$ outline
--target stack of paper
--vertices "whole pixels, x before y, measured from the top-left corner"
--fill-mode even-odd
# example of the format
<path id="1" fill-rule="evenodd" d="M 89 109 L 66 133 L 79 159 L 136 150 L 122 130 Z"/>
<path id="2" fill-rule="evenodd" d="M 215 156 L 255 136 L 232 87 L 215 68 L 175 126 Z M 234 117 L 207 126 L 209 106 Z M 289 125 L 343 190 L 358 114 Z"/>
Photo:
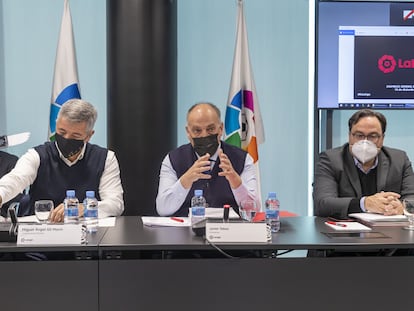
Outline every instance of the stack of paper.
<path id="1" fill-rule="evenodd" d="M 402 215 L 397 215 L 387 216 L 379 214 L 371 213 L 353 213 L 348 215 L 351 217 L 355 218 L 360 222 L 371 227 L 376 226 L 406 226 L 408 225 L 408 221 L 406 216 Z"/>
<path id="2" fill-rule="evenodd" d="M 351 222 L 347 221 L 349 222 L 325 222 L 326 225 L 333 229 L 337 231 L 351 231 L 356 232 L 369 231 L 373 230 L 371 228 L 364 225 L 358 222 Z"/>

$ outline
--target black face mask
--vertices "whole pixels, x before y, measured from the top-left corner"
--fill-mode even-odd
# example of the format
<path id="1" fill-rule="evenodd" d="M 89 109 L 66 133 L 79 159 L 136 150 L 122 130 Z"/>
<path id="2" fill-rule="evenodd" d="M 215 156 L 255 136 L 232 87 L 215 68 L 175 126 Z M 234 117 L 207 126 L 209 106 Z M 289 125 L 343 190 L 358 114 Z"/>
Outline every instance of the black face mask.
<path id="1" fill-rule="evenodd" d="M 58 147 L 62 154 L 65 158 L 69 158 L 74 155 L 81 151 L 82 147 L 83 149 L 84 141 L 83 140 L 71 139 L 67 139 L 60 135 L 56 133 L 55 137 Z"/>
<path id="2" fill-rule="evenodd" d="M 196 152 L 199 156 L 203 156 L 207 153 L 209 153 L 211 157 L 216 151 L 219 145 L 218 140 L 218 134 L 215 134 L 204 137 L 196 138 L 193 138 L 194 145 L 193 147 Z"/>

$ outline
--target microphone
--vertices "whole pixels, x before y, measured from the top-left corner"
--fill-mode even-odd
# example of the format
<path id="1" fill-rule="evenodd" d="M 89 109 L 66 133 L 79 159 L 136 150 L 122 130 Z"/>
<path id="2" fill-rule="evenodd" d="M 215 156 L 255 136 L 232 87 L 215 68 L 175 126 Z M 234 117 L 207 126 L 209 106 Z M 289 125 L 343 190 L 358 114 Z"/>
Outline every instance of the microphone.
<path id="1" fill-rule="evenodd" d="M 229 215 L 230 205 L 226 204 L 223 207 L 223 220 L 224 222 L 228 222 L 229 220 Z"/>
<path id="2" fill-rule="evenodd" d="M 8 214 L 11 220 L 11 222 L 4 223 L 0 223 L 0 242 L 15 242 L 17 241 L 17 237 L 18 221 L 16 214 L 15 207 L 18 203 L 12 203 L 8 209 Z"/>
<path id="3" fill-rule="evenodd" d="M 205 236 L 206 230 L 206 223 L 207 219 L 204 219 L 200 221 L 193 224 L 192 225 L 192 230 L 195 234 L 197 236 Z"/>

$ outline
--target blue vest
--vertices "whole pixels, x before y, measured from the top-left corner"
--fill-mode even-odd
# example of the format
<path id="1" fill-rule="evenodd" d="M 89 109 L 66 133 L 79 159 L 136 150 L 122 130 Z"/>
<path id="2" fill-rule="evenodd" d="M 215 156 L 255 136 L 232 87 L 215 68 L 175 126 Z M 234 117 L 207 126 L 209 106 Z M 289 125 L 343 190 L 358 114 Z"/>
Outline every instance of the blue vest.
<path id="1" fill-rule="evenodd" d="M 40 157 L 40 165 L 38 170 L 36 179 L 30 187 L 29 193 L 30 197 L 30 206 L 31 214 L 33 214 L 34 203 L 36 200 L 47 199 L 53 200 L 55 207 L 62 203 L 66 195 L 66 190 L 72 189 L 76 191 L 76 195 L 80 202 L 85 198 L 85 192 L 88 190 L 94 190 L 98 200 L 100 200 L 99 193 L 99 187 L 100 181 L 105 165 L 107 154 L 107 149 L 91 144 L 87 144 L 85 151 L 84 157 L 74 165 L 70 167 L 65 164 L 59 156 L 59 153 L 54 142 L 48 142 L 34 148 L 38 153 Z"/>
<path id="2" fill-rule="evenodd" d="M 218 175 L 221 170 L 219 167 L 220 159 L 218 158 L 211 172 L 212 179 L 207 180 L 201 179 L 193 183 L 193 184 L 184 202 L 178 211 L 173 215 L 180 216 L 188 216 L 188 210 L 191 205 L 191 199 L 194 195 L 194 189 L 202 189 L 207 202 L 210 207 L 221 207 L 225 204 L 230 204 L 238 212 L 238 205 L 234 197 L 230 186 L 226 178 Z M 197 156 L 191 144 L 187 144 L 179 147 L 169 153 L 170 161 L 177 175 L 179 179 L 193 164 L 197 160 Z M 221 147 L 223 151 L 229 158 L 235 171 L 240 175 L 244 168 L 247 152 L 241 149 L 228 144 L 222 141 L 221 143 Z"/>

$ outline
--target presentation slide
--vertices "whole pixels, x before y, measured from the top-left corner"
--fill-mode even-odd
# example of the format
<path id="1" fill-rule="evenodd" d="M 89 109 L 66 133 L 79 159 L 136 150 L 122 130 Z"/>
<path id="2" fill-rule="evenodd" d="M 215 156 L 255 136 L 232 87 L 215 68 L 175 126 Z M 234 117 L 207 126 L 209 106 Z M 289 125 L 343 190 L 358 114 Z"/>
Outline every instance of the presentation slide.
<path id="1" fill-rule="evenodd" d="M 408 36 L 362 36 L 360 37 L 355 37 L 354 66 L 354 99 L 366 98 L 377 99 L 412 99 L 414 95 L 414 37 Z"/>
<path id="2" fill-rule="evenodd" d="M 366 108 L 389 109 L 414 109 L 414 2 L 398 2 L 374 1 L 366 2 L 344 1 L 330 1 L 318 0 L 318 6 L 316 40 L 316 72 L 315 93 L 316 107 L 320 109 L 355 109 Z"/>

